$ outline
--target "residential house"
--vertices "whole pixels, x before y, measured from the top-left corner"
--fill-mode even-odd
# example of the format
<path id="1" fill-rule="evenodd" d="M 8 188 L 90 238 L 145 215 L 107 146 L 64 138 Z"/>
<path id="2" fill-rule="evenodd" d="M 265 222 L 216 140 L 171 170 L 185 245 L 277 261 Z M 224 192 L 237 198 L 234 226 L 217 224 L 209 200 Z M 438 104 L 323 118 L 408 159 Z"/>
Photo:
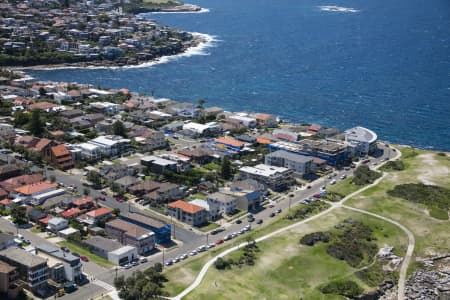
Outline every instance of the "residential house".
<path id="1" fill-rule="evenodd" d="M 261 128 L 271 128 L 276 127 L 278 126 L 278 122 L 276 117 L 270 114 L 262 113 L 260 113 L 255 116 L 257 122 L 257 126 Z"/>
<path id="2" fill-rule="evenodd" d="M 51 157 L 51 147 L 55 146 L 57 144 L 53 141 L 45 138 L 41 138 L 34 147 L 28 149 L 31 151 L 39 154 L 43 159 L 47 159 Z"/>
<path id="3" fill-rule="evenodd" d="M 140 255 L 146 254 L 153 250 L 155 246 L 155 233 L 150 230 L 132 223 L 130 223 L 120 219 L 116 219 L 105 224 L 105 230 L 108 236 L 117 240 L 124 245 L 131 245 L 135 247 Z"/>
<path id="4" fill-rule="evenodd" d="M 220 216 L 224 214 L 230 215 L 234 213 L 237 209 L 237 202 L 236 198 L 230 195 L 224 194 L 219 192 L 215 192 L 206 196 L 206 200 L 209 207 L 209 211 L 210 217 L 214 220 Z"/>
<path id="5" fill-rule="evenodd" d="M 183 125 L 183 134 L 194 137 L 200 137 L 198 136 L 208 137 L 217 135 L 220 131 L 220 128 L 216 122 L 211 122 L 204 124 L 197 123 L 193 122 L 190 122 Z"/>
<path id="6" fill-rule="evenodd" d="M 227 117 L 226 121 L 229 122 L 229 121 L 233 122 L 237 122 L 248 128 L 252 128 L 256 127 L 257 123 L 256 119 L 248 116 L 244 116 L 236 114 L 237 115 L 232 115 Z"/>
<path id="7" fill-rule="evenodd" d="M 225 187 L 219 189 L 221 193 L 225 194 L 230 195 L 236 198 L 237 208 L 242 211 L 254 211 L 259 209 L 262 201 L 263 196 L 266 191 L 265 186 L 255 180 L 251 179 L 247 179 L 245 180 L 232 182 L 229 186 Z"/>
<path id="8" fill-rule="evenodd" d="M 170 216 L 175 218 L 180 221 L 193 226 L 198 226 L 203 224 L 207 222 L 208 218 L 208 214 L 206 209 L 197 205 L 180 200 L 169 203 L 167 207 L 168 207 L 168 211 Z"/>
<path id="9" fill-rule="evenodd" d="M 100 147 L 100 151 L 101 151 L 103 155 L 110 156 L 115 156 L 120 154 L 128 150 L 130 146 L 130 140 L 124 138 L 120 136 L 110 135 L 107 136 L 100 136 L 88 142 L 90 144 Z"/>
<path id="10" fill-rule="evenodd" d="M 16 176 L 0 182 L 0 187 L 9 192 L 13 191 L 14 189 L 24 185 L 33 184 L 43 181 L 44 178 L 43 174 L 37 173 L 39 174 L 24 175 Z"/>
<path id="11" fill-rule="evenodd" d="M 36 223 L 39 219 L 45 218 L 47 215 L 48 214 L 43 211 L 32 208 L 30 208 L 27 213 L 29 220 Z"/>
<path id="12" fill-rule="evenodd" d="M 49 277 L 49 272 L 46 260 L 38 256 L 31 254 L 24 250 L 17 248 L 12 247 L 7 249 L 0 251 L 0 259 L 12 266 L 16 267 L 19 274 L 19 278 L 25 283 L 25 288 L 26 288 L 34 293 L 40 294 L 42 295 L 47 286 L 47 281 Z"/>
<path id="13" fill-rule="evenodd" d="M 203 109 L 201 113 L 204 116 L 208 118 L 211 117 L 218 117 L 216 116 L 224 112 L 224 110 L 220 107 L 212 106 L 214 107 L 208 107 Z"/>
<path id="14" fill-rule="evenodd" d="M 72 219 L 77 217 L 82 214 L 82 211 L 78 208 L 71 208 L 64 211 L 60 214 L 61 216 L 62 217 L 66 219 Z"/>
<path id="15" fill-rule="evenodd" d="M 152 180 L 147 180 L 141 183 L 135 184 L 129 187 L 128 188 L 129 193 L 130 193 L 136 196 L 142 196 L 145 194 L 150 193 L 157 190 L 160 186 L 160 182 L 150 181 Z"/>
<path id="16" fill-rule="evenodd" d="M 164 182 L 165 183 L 160 183 L 160 185 L 158 189 L 149 193 L 148 193 L 143 196 L 144 202 L 145 200 L 144 204 L 149 203 L 163 203 L 177 199 L 184 196 L 184 193 L 180 186 L 172 183 Z"/>
<path id="17" fill-rule="evenodd" d="M 153 156 L 148 156 L 141 158 L 141 164 L 144 166 L 148 167 L 150 171 L 154 173 L 161 174 L 166 170 L 176 171 L 178 170 L 178 166 L 177 162 L 152 155 Z"/>
<path id="18" fill-rule="evenodd" d="M 58 217 L 53 217 L 48 221 L 48 225 L 47 229 L 53 232 L 57 232 L 64 229 L 68 227 L 68 222 L 66 219 Z"/>
<path id="19" fill-rule="evenodd" d="M 101 221 L 105 221 L 111 217 L 112 210 L 108 208 L 104 207 L 103 207 L 96 209 L 85 214 L 85 217 L 82 216 L 78 218 L 80 221 L 86 223 L 90 225 L 95 225 L 99 222 Z"/>
<path id="20" fill-rule="evenodd" d="M 288 188 L 294 181 L 293 176 L 293 170 L 288 169 L 283 167 L 279 167 L 271 166 L 263 164 L 259 164 L 253 167 L 249 166 L 242 167 L 238 170 L 240 179 L 253 179 L 263 184 L 267 187 L 275 191 L 282 191 Z"/>
<path id="21" fill-rule="evenodd" d="M 55 146 L 50 148 L 50 153 L 51 161 L 52 165 L 53 165 L 58 168 L 64 170 L 72 168 L 74 165 L 71 154 L 67 147 L 61 144 L 62 145 Z"/>
<path id="22" fill-rule="evenodd" d="M 128 188 L 132 186 L 137 184 L 139 181 L 136 177 L 132 176 L 126 176 L 124 177 L 123 177 L 114 181 L 114 185 L 118 187 L 123 191 L 128 191 Z"/>
<path id="23" fill-rule="evenodd" d="M 242 151 L 245 145 L 245 143 L 232 138 L 226 137 L 222 137 L 215 139 L 215 141 L 216 147 L 221 148 L 226 148 L 226 149 L 239 152 Z"/>
<path id="24" fill-rule="evenodd" d="M 152 231 L 155 233 L 155 242 L 159 244 L 163 244 L 171 241 L 171 225 L 163 222 L 154 218 L 150 216 L 144 215 L 137 213 L 121 213 L 118 217 L 122 220 L 134 224 Z"/>
<path id="25" fill-rule="evenodd" d="M 8 192 L 0 188 L 0 200 L 6 199 L 8 196 Z"/>
<path id="26" fill-rule="evenodd" d="M 87 197 L 79 199 L 72 201 L 69 205 L 69 207 L 77 208 L 81 210 L 84 210 L 92 208 L 94 206 L 93 199 L 90 197 Z"/>
<path id="27" fill-rule="evenodd" d="M 100 167 L 100 174 L 105 180 L 107 184 L 111 184 L 116 180 L 126 176 L 133 176 L 137 174 L 136 169 L 128 166 L 124 164 L 105 164 Z"/>
<path id="28" fill-rule="evenodd" d="M 214 153 L 214 151 L 208 148 L 204 147 L 196 147 L 198 148 L 190 149 L 188 148 L 179 150 L 178 153 L 188 157 L 193 161 L 200 164 L 206 164 L 212 162 L 214 159 L 218 159 L 217 158 Z"/>

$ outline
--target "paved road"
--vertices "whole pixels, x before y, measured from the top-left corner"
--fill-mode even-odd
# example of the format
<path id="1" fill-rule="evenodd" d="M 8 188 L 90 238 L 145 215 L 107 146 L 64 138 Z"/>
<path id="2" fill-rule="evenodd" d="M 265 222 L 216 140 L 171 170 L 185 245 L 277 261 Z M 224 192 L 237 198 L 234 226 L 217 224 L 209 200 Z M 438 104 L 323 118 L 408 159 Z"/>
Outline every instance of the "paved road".
<path id="1" fill-rule="evenodd" d="M 309 218 L 288 226 L 272 232 L 266 235 L 256 239 L 256 243 L 278 235 L 281 233 L 305 223 L 319 218 L 333 210 L 340 207 L 348 208 L 356 211 L 380 218 L 398 226 L 408 234 L 409 242 L 408 249 L 402 264 L 398 286 L 398 298 L 402 300 L 404 299 L 404 286 L 406 275 L 406 273 L 414 247 L 414 237 L 411 232 L 402 225 L 397 222 L 376 214 L 362 210 L 352 208 L 343 205 L 344 202 L 358 194 L 378 184 L 387 175 L 383 173 L 383 176 L 378 179 L 373 183 L 363 188 L 348 195 L 340 201 L 335 203 L 330 202 L 331 207 Z M 176 300 L 180 300 L 194 290 L 202 281 L 208 270 L 218 258 L 223 257 L 233 252 L 246 245 L 245 241 L 239 245 L 235 246 L 224 251 L 208 261 L 203 267 L 192 284 L 172 299 Z M 401 151 L 395 151 L 393 159 L 398 159 L 401 155 Z M 384 163 L 378 164 L 376 168 L 381 167 Z M 383 156 L 378 159 L 383 161 Z M 387 155 L 392 154 L 389 150 Z M 304 193 L 299 193 L 303 196 Z"/>

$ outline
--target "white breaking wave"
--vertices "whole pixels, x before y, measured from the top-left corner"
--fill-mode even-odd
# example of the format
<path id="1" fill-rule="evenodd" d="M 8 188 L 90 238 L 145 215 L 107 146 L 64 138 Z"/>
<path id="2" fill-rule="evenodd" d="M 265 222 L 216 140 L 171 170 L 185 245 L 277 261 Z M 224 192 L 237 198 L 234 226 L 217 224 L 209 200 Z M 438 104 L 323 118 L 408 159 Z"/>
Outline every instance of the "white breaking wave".
<path id="1" fill-rule="evenodd" d="M 319 6 L 319 9 L 322 11 L 340 12 L 350 12 L 355 13 L 361 11 L 354 8 L 350 8 L 337 6 Z"/>
<path id="2" fill-rule="evenodd" d="M 178 11 L 160 12 L 155 12 L 143 13 L 146 14 L 194 14 L 207 13 L 211 11 L 207 8 L 202 8 L 198 11 Z"/>
<path id="3" fill-rule="evenodd" d="M 163 64 L 173 61 L 177 60 L 184 57 L 199 56 L 205 56 L 210 54 L 205 50 L 209 48 L 215 47 L 220 40 L 215 36 L 201 33 L 193 32 L 190 33 L 197 38 L 201 38 L 203 41 L 198 44 L 197 46 L 188 48 L 185 52 L 173 55 L 163 56 L 151 61 L 143 63 L 137 65 L 117 66 L 67 66 L 45 67 L 40 67 L 35 70 L 50 70 L 73 69 L 121 69 L 144 68 L 151 67 L 156 65 Z"/>

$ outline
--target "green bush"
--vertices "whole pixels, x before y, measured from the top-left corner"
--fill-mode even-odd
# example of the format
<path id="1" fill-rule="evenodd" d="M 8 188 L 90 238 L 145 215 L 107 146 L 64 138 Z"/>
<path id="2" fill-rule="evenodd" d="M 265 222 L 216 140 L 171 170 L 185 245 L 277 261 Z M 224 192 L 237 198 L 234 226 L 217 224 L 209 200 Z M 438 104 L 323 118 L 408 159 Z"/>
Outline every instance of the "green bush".
<path id="1" fill-rule="evenodd" d="M 432 207 L 430 210 L 430 216 L 432 216 L 434 218 L 441 220 L 447 220 L 449 219 L 448 210 L 441 209 L 436 207 Z"/>
<path id="2" fill-rule="evenodd" d="M 361 294 L 363 290 L 356 282 L 348 280 L 337 280 L 328 283 L 320 288 L 320 291 L 325 294 L 334 294 L 352 298 L 356 297 Z"/>
<path id="3" fill-rule="evenodd" d="M 370 170 L 369 166 L 365 165 L 360 165 L 354 172 L 354 176 L 352 180 L 353 183 L 357 185 L 364 185 L 373 183 L 374 181 L 380 177 L 381 177 L 381 173 L 371 170 Z"/>
<path id="4" fill-rule="evenodd" d="M 390 190 L 387 192 L 390 196 L 402 198 L 409 201 L 424 204 L 431 210 L 430 215 L 439 219 L 442 219 L 444 216 L 444 212 L 447 212 L 450 208 L 450 190 L 446 188 L 437 186 L 427 185 L 420 183 L 417 184 L 413 183 L 403 184 L 395 186 L 394 189 Z M 448 214 L 446 218 L 448 220 Z"/>
<path id="5" fill-rule="evenodd" d="M 389 161 L 384 165 L 381 168 L 382 171 L 401 171 L 405 169 L 405 166 L 403 162 L 404 161 L 398 160 L 394 161 Z"/>
<path id="6" fill-rule="evenodd" d="M 309 246 L 312 246 L 319 242 L 329 243 L 331 235 L 329 232 L 313 232 L 315 233 L 308 234 L 302 237 L 300 241 L 301 244 Z"/>

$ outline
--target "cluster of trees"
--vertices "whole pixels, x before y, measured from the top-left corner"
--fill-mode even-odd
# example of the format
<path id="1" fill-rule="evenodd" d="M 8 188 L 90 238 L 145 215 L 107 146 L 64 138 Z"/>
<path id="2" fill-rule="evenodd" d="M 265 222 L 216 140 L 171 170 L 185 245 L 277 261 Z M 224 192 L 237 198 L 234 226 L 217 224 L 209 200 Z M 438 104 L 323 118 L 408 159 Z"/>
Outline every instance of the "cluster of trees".
<path id="1" fill-rule="evenodd" d="M 296 208 L 290 213 L 286 216 L 287 219 L 292 220 L 301 220 L 306 218 L 329 207 L 330 206 L 326 203 L 322 201 L 316 201 L 306 205 Z"/>
<path id="2" fill-rule="evenodd" d="M 354 176 L 352 180 L 352 183 L 359 185 L 371 184 L 372 183 L 381 176 L 381 173 L 380 173 L 376 171 L 370 170 L 369 166 L 365 165 L 360 165 L 354 172 Z"/>
<path id="3" fill-rule="evenodd" d="M 397 185 L 391 190 L 387 192 L 390 196 L 402 198 L 409 201 L 424 204 L 430 209 L 430 215 L 438 219 L 449 220 L 448 212 L 450 209 L 450 189 L 442 187 L 430 185 L 426 185 L 421 183 L 409 183 L 405 184 Z"/>
<path id="4" fill-rule="evenodd" d="M 324 285 L 320 288 L 320 291 L 325 294 L 334 294 L 339 295 L 350 298 L 354 298 L 361 294 L 364 291 L 356 282 L 348 280 L 337 280 L 328 283 Z"/>
<path id="5" fill-rule="evenodd" d="M 15 204 L 11 207 L 11 215 L 13 222 L 19 225 L 23 225 L 28 223 L 28 219 L 25 206 L 22 206 Z"/>
<path id="6" fill-rule="evenodd" d="M 22 55 L 4 54 L 0 54 L 0 65 L 5 66 L 18 66 L 16 65 L 24 66 L 28 66 L 44 64 L 50 64 L 73 63 L 87 60 L 81 56 L 76 56 L 71 53 L 66 52 L 62 52 L 49 50 L 45 52 L 39 52 L 29 53 L 27 52 Z"/>
<path id="7" fill-rule="evenodd" d="M 227 259 L 219 258 L 215 261 L 214 266 L 215 264 L 216 269 L 220 270 L 229 269 L 233 266 L 243 267 L 241 266 L 246 265 L 251 266 L 255 264 L 256 257 L 256 253 L 260 251 L 254 239 L 248 236 L 247 241 L 247 245 L 242 248 L 241 255 L 236 259 L 231 258 Z"/>
<path id="8" fill-rule="evenodd" d="M 163 299 L 168 294 L 163 290 L 164 286 L 164 283 L 168 281 L 166 277 L 162 273 L 162 265 L 158 263 L 143 272 L 139 271 L 135 271 L 132 275 L 125 279 L 124 275 L 117 277 L 114 281 L 114 285 L 119 291 L 119 297 L 125 300 L 148 299 Z"/>
<path id="9" fill-rule="evenodd" d="M 331 241 L 326 250 L 329 255 L 338 259 L 346 261 L 351 267 L 358 267 L 365 259 L 368 261 L 372 261 L 378 250 L 377 244 L 374 242 L 374 238 L 372 236 L 372 229 L 368 226 L 359 221 L 350 219 L 346 220 L 338 226 L 338 232 L 331 237 Z"/>

